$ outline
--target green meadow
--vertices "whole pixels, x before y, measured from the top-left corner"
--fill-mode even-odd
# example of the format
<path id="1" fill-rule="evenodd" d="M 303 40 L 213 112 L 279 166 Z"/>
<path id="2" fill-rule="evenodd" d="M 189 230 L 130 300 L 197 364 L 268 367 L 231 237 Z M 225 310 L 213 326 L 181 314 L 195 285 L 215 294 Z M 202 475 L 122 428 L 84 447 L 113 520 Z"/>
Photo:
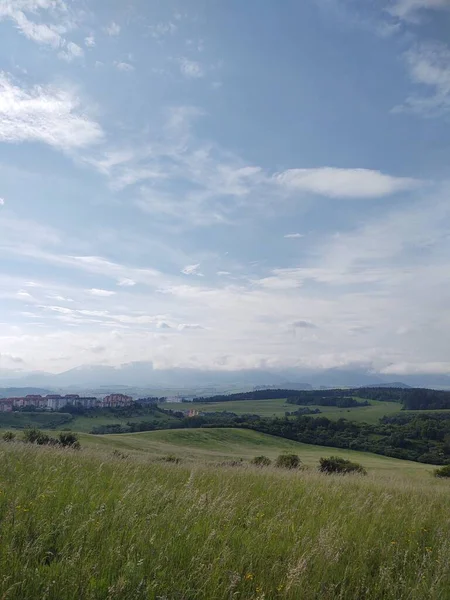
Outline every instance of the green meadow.
<path id="1" fill-rule="evenodd" d="M 0 442 L 0 598 L 7 600 L 103 600 L 107 599 L 162 600 L 277 600 L 355 599 L 377 600 L 443 600 L 450 597 L 450 483 L 433 477 L 428 466 L 361 454 L 357 456 L 368 471 L 368 476 L 332 476 L 319 473 L 316 468 L 318 457 L 339 451 L 296 444 L 247 431 L 154 432 L 134 435 L 103 436 L 96 443 L 83 434 L 81 451 Z M 265 453 L 274 457 L 278 453 L 297 451 L 306 468 L 290 471 L 220 462 L 227 457 Z M 167 451 L 180 455 L 181 463 L 167 462 Z"/>
<path id="2" fill-rule="evenodd" d="M 280 416 L 284 416 L 285 412 L 292 412 L 302 407 L 293 404 L 289 404 L 283 399 L 255 400 L 247 400 L 229 401 L 213 403 L 165 403 L 158 405 L 162 408 L 173 410 L 184 411 L 191 409 L 197 410 L 203 412 L 212 412 L 229 411 L 240 415 L 249 413 L 260 415 L 264 417 Z M 383 402 L 371 400 L 370 406 L 366 406 L 354 408 L 344 408 L 317 406 L 308 407 L 312 409 L 318 408 L 321 412 L 318 416 L 325 416 L 330 419 L 336 419 L 343 418 L 360 422 L 377 423 L 382 416 L 395 414 L 401 410 L 401 404 L 392 402 Z"/>

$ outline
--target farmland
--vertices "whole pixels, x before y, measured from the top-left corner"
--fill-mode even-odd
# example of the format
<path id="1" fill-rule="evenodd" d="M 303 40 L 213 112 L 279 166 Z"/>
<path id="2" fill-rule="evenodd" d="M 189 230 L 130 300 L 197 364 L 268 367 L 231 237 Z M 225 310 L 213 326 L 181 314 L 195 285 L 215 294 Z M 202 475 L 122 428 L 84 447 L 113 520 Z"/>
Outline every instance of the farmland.
<path id="1" fill-rule="evenodd" d="M 284 416 L 285 412 L 291 412 L 301 407 L 286 402 L 286 399 L 270 399 L 268 400 L 244 400 L 204 403 L 187 402 L 181 403 L 166 403 L 159 405 L 163 408 L 174 410 L 186 410 L 191 409 L 203 412 L 215 412 L 226 411 L 233 412 L 237 414 L 257 414 L 264 417 L 280 416 Z M 360 422 L 376 423 L 382 416 L 394 414 L 401 410 L 400 403 L 375 401 L 371 400 L 369 406 L 365 406 L 354 408 L 346 408 L 328 407 L 312 405 L 311 409 L 317 408 L 321 411 L 319 416 L 325 416 L 330 419 L 336 419 L 343 418 Z"/>

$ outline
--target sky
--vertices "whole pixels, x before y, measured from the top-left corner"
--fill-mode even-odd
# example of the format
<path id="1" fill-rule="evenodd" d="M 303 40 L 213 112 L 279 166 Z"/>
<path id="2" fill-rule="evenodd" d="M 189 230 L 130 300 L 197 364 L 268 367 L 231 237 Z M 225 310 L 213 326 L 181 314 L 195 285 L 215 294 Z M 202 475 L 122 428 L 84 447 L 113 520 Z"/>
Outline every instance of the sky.
<path id="1" fill-rule="evenodd" d="M 81 365 L 115 365 L 151 360 L 156 368 L 249 369 L 358 367 L 385 374 L 450 373 L 450 0 L 128 0 L 0 0 L 0 374 L 41 370 L 57 373 Z"/>

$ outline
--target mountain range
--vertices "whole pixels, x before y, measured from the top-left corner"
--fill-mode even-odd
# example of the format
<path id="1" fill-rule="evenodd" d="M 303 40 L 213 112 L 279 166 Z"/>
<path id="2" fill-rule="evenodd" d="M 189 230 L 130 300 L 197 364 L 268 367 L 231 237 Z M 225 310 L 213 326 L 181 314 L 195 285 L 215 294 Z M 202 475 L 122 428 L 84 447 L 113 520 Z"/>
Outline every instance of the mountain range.
<path id="1" fill-rule="evenodd" d="M 236 387 L 252 388 L 259 386 L 306 388 L 311 386 L 315 388 L 326 387 L 353 387 L 383 385 L 421 387 L 450 388 L 450 376 L 436 374 L 393 375 L 389 377 L 363 369 L 336 368 L 332 369 L 314 370 L 287 369 L 283 370 L 266 370 L 252 369 L 232 371 L 220 370 L 204 370 L 184 368 L 154 369 L 152 362 L 134 362 L 115 367 L 104 365 L 86 365 L 56 374 L 44 372 L 22 372 L 1 370 L 0 375 L 0 387 L 38 387 L 48 389 L 76 388 L 83 389 L 96 387 L 113 388 L 121 386 L 128 386 L 153 389 L 175 389 L 205 387 L 211 387 L 219 390 Z"/>

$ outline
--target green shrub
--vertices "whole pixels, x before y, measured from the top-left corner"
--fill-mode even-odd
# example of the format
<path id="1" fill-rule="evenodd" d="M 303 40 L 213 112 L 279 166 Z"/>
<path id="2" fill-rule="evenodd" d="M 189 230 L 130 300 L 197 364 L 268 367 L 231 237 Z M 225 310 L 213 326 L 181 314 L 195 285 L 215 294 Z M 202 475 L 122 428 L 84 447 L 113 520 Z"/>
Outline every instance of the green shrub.
<path id="1" fill-rule="evenodd" d="M 298 468 L 301 464 L 299 456 L 295 454 L 282 454 L 277 457 L 275 464 L 278 468 L 294 469 Z"/>
<path id="2" fill-rule="evenodd" d="M 174 456 L 176 455 L 171 454 L 161 458 L 162 461 L 172 463 L 178 464 L 181 462 L 181 458 Z"/>
<path id="3" fill-rule="evenodd" d="M 10 442 L 14 441 L 15 437 L 16 437 L 15 433 L 14 433 L 10 431 L 7 431 L 3 434 L 2 439 L 6 442 Z"/>
<path id="4" fill-rule="evenodd" d="M 49 436 L 45 433 L 37 429 L 33 428 L 24 430 L 23 435 L 23 442 L 40 445 L 58 445 L 58 440 Z"/>
<path id="5" fill-rule="evenodd" d="M 319 470 L 324 473 L 330 474 L 335 473 L 344 474 L 353 473 L 357 473 L 362 475 L 366 475 L 367 473 L 363 466 L 340 457 L 333 456 L 328 458 L 320 458 L 320 463 Z"/>
<path id="6" fill-rule="evenodd" d="M 253 458 L 250 462 L 254 465 L 260 467 L 265 467 L 270 465 L 272 461 L 267 457 L 263 455 L 259 456 L 257 456 Z"/>
<path id="7" fill-rule="evenodd" d="M 114 449 L 112 453 L 112 456 L 115 458 L 123 460 L 128 459 L 129 457 L 128 455 L 116 449 Z"/>
<path id="8" fill-rule="evenodd" d="M 80 443 L 78 437 L 75 433 L 67 432 L 60 432 L 58 440 L 60 445 L 64 447 L 69 447 L 73 449 L 80 449 Z"/>
<path id="9" fill-rule="evenodd" d="M 449 464 L 435 470 L 434 473 L 435 477 L 443 478 L 450 477 L 450 464 Z"/>

